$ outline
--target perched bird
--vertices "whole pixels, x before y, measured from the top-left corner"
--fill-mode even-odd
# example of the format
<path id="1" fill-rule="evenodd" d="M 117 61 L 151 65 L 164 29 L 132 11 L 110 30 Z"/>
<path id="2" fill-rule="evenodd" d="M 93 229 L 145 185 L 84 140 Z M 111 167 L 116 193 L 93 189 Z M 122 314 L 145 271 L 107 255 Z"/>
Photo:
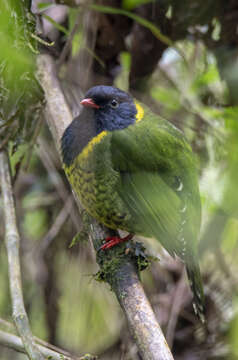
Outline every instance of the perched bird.
<path id="1" fill-rule="evenodd" d="M 83 109 L 80 115 L 72 121 L 65 131 L 62 137 L 62 155 L 65 172 L 74 190 L 88 212 L 100 222 L 113 229 L 119 229 L 127 231 L 129 235 L 122 239 L 117 237 L 108 238 L 101 249 L 105 250 L 121 242 L 132 238 L 133 234 L 139 234 L 157 239 L 168 252 L 173 256 L 177 255 L 185 264 L 189 281 L 194 298 L 194 305 L 195 311 L 202 319 L 204 307 L 204 298 L 197 251 L 197 240 L 200 227 L 201 210 L 197 174 L 194 157 L 191 149 L 182 132 L 166 120 L 151 112 L 145 105 L 135 101 L 129 94 L 117 88 L 109 86 L 95 86 L 88 91 L 81 102 Z"/>

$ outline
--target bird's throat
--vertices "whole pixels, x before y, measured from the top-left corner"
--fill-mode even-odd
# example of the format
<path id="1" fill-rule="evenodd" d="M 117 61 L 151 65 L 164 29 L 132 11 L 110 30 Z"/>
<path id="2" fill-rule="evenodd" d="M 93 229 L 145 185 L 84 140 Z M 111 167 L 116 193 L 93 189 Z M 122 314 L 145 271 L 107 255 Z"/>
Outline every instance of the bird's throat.
<path id="1" fill-rule="evenodd" d="M 90 140 L 86 146 L 84 147 L 82 151 L 79 155 L 81 159 L 86 159 L 92 151 L 95 145 L 101 142 L 102 139 L 106 136 L 108 132 L 104 130 Z"/>
<path id="2" fill-rule="evenodd" d="M 90 143 L 96 139 L 97 137 L 96 127 L 92 109 L 83 109 L 80 115 L 72 121 L 72 122 L 65 131 L 62 138 L 62 150 L 63 162 L 68 166 L 70 166 L 78 155 L 82 154 L 86 155 L 90 148 L 91 148 Z"/>

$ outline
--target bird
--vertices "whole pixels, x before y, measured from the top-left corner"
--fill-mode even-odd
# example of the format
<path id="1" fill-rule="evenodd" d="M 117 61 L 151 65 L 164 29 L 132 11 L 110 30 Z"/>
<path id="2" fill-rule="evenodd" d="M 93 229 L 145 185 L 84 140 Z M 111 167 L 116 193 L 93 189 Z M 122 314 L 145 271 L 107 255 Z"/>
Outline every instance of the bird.
<path id="1" fill-rule="evenodd" d="M 100 249 L 105 251 L 122 242 L 133 238 L 134 234 L 157 239 L 172 257 L 179 257 L 185 265 L 188 278 L 193 297 L 193 305 L 195 312 L 203 322 L 204 318 L 204 293 L 198 259 L 198 240 L 201 218 L 201 207 L 196 160 L 191 148 L 182 131 L 165 119 L 154 113 L 144 104 L 136 100 L 128 93 L 112 86 L 98 85 L 88 90 L 81 102 L 82 111 L 65 130 L 61 139 L 61 147 L 63 166 L 69 181 L 74 191 L 89 214 L 111 229 L 125 230 L 129 234 L 123 238 L 116 236 L 107 238 L 105 242 Z"/>

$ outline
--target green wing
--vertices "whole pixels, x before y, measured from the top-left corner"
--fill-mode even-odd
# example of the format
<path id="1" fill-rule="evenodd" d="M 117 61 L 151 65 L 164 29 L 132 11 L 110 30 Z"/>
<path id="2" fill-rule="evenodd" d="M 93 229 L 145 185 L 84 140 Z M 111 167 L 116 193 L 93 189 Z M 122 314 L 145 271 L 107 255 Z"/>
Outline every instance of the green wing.
<path id="1" fill-rule="evenodd" d="M 112 154 L 112 160 L 114 168 L 121 175 L 117 190 L 131 214 L 131 227 L 132 231 L 156 238 L 172 256 L 178 255 L 185 263 L 190 286 L 194 297 L 194 309 L 203 321 L 204 305 L 204 297 L 197 253 L 197 239 L 200 226 L 200 200 L 195 163 L 191 149 L 181 132 L 175 128 L 166 121 L 152 114 L 148 110 L 145 118 L 140 122 L 133 125 L 124 130 L 113 133 L 111 146 Z"/>
<path id="2" fill-rule="evenodd" d="M 153 172 L 138 171 L 138 172 L 123 174 L 121 178 L 121 182 L 120 195 L 132 215 L 133 220 L 135 219 L 134 231 L 145 235 L 154 237 L 158 239 L 171 255 L 179 254 L 179 245 L 177 238 L 179 231 L 179 226 L 181 222 L 181 217 L 179 212 L 176 210 L 180 208 L 181 201 L 176 195 L 166 184 L 162 178 Z"/>
<path id="3" fill-rule="evenodd" d="M 112 160 L 114 169 L 120 173 L 120 181 L 118 185 L 118 192 L 135 220 L 131 227 L 138 233 L 157 238 L 171 255 L 176 254 L 182 258 L 184 254 L 184 243 L 187 237 L 185 231 L 196 239 L 200 221 L 200 208 L 198 204 L 198 212 L 194 205 L 199 198 L 193 160 L 191 150 L 182 133 L 165 120 L 150 113 L 145 115 L 142 121 L 131 126 L 124 130 L 113 133 L 112 138 Z M 189 211 L 194 220 L 189 220 L 185 217 Z"/>

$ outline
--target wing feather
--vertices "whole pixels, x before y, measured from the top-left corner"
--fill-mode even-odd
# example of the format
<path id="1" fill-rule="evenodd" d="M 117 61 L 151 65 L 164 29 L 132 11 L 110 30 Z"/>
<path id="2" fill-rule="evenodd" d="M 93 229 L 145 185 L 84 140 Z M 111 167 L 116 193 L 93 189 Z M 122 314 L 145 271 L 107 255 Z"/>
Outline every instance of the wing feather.
<path id="1" fill-rule="evenodd" d="M 181 201 L 177 195 L 164 181 L 157 173 L 151 173 L 140 171 L 122 175 L 122 178 L 120 190 L 120 195 L 132 215 L 132 217 L 135 221 L 140 233 L 159 239 L 158 240 L 173 257 L 175 254 L 179 255 L 179 245 L 178 236 L 181 225 L 181 214 L 179 210 L 181 207 Z"/>

